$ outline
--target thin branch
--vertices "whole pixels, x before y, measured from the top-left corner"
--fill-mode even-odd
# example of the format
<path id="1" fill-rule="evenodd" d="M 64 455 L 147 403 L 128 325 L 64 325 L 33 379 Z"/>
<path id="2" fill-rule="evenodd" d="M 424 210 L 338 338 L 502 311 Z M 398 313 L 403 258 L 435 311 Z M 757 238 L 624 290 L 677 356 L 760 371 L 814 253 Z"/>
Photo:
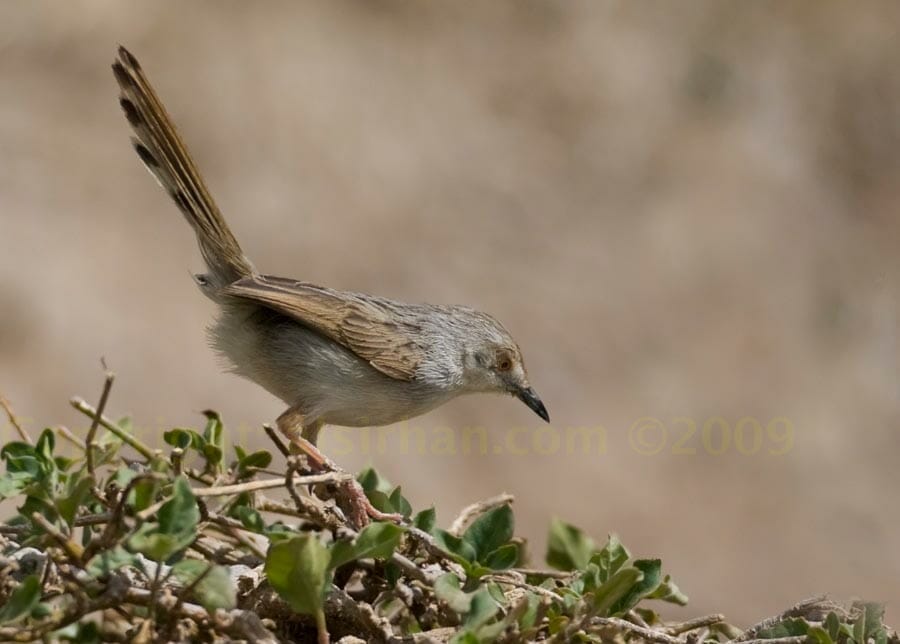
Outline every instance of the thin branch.
<path id="1" fill-rule="evenodd" d="M 438 545 L 433 536 L 426 532 L 413 526 L 409 525 L 404 527 L 407 534 L 416 540 L 429 554 L 438 559 L 453 562 L 453 556 Z"/>
<path id="2" fill-rule="evenodd" d="M 157 613 L 159 592 L 162 578 L 162 570 L 163 566 L 161 562 L 157 562 L 151 584 L 150 592 L 149 611 L 150 618 L 155 624 Z"/>
<path id="3" fill-rule="evenodd" d="M 49 633 L 62 628 L 79 620 L 87 614 L 116 607 L 122 602 L 126 591 L 127 580 L 120 576 L 114 576 L 106 590 L 101 596 L 82 605 L 76 604 L 59 617 L 37 625 L 28 629 L 23 629 L 20 625 L 0 627 L 0 641 L 29 642 L 40 639 Z"/>
<path id="4" fill-rule="evenodd" d="M 548 589 L 538 586 L 533 585 L 507 575 L 499 574 L 484 575 L 483 579 L 495 581 L 500 584 L 512 586 L 530 591 L 536 594 L 544 596 L 554 601 L 564 603 L 563 597 L 556 593 Z"/>
<path id="5" fill-rule="evenodd" d="M 99 417 L 99 424 L 111 432 L 142 455 L 146 460 L 152 460 L 156 455 L 155 451 L 138 439 L 123 429 L 110 419 L 97 413 L 95 409 L 83 399 L 79 397 L 75 397 L 70 400 L 70 404 L 77 410 L 91 418 Z"/>
<path id="6" fill-rule="evenodd" d="M 192 491 L 194 495 L 199 497 L 214 496 L 223 496 L 274 488 L 285 487 L 285 479 L 275 479 L 255 480 L 242 483 L 204 488 L 194 488 Z M 336 483 L 351 479 L 352 475 L 342 472 L 327 472 L 319 474 L 301 476 L 293 479 L 295 485 L 311 485 L 323 483 Z"/>
<path id="7" fill-rule="evenodd" d="M 547 578 L 563 580 L 568 579 L 574 576 L 572 572 L 552 570 L 548 569 L 513 568 L 509 570 L 528 576 L 543 578 Z"/>
<path id="8" fill-rule="evenodd" d="M 177 601 L 171 612 L 173 614 L 178 615 L 185 602 L 186 599 L 209 574 L 215 568 L 216 564 L 210 562 L 205 569 L 179 593 Z M 175 626 L 177 624 L 175 620 L 169 620 L 167 632 L 168 630 L 169 640 L 174 639 L 170 636 L 174 635 Z"/>
<path id="9" fill-rule="evenodd" d="M 791 617 L 801 615 L 811 608 L 824 601 L 827 596 L 823 594 L 803 600 L 780 614 L 780 615 L 763 620 L 749 628 L 736 638 L 730 641 L 729 644 L 733 644 L 739 642 L 748 642 L 753 640 L 759 632 L 774 626 Z M 779 643 L 782 644 L 791 644 L 789 643 Z"/>
<path id="10" fill-rule="evenodd" d="M 6 414 L 10 423 L 11 423 L 23 441 L 29 444 L 34 444 L 34 442 L 19 422 L 8 400 L 0 394 L 0 407 L 2 407 Z"/>
<path id="11" fill-rule="evenodd" d="M 102 513 L 84 515 L 75 519 L 74 524 L 76 527 L 80 527 L 106 524 L 114 517 L 113 513 L 107 512 Z"/>
<path id="12" fill-rule="evenodd" d="M 217 611 L 213 616 L 203 607 L 194 603 L 183 602 L 177 613 L 177 617 L 184 617 L 199 623 L 210 621 L 213 628 L 234 638 L 254 641 L 263 638 L 272 641 L 272 634 L 265 630 L 261 625 L 249 624 L 249 611 L 234 609 L 230 611 Z M 128 587 L 123 602 L 144 606 L 151 605 L 151 594 L 149 590 Z M 251 631 L 251 627 L 255 627 L 257 630 Z"/>
<path id="13" fill-rule="evenodd" d="M 183 462 L 184 456 L 184 451 L 181 447 L 176 447 L 171 450 L 170 461 L 172 466 L 173 474 L 176 477 L 182 475 Z"/>
<path id="14" fill-rule="evenodd" d="M 112 385 L 115 378 L 113 372 L 107 371 L 103 388 L 102 393 L 85 440 L 86 452 L 86 466 L 92 478 L 95 474 L 93 453 L 95 436 L 108 400 Z"/>
<path id="15" fill-rule="evenodd" d="M 485 500 L 477 502 L 466 507 L 461 511 L 459 515 L 452 523 L 448 531 L 455 536 L 460 536 L 469 524 L 473 522 L 480 516 L 500 506 L 511 504 L 514 500 L 514 496 L 508 493 L 504 493 Z"/>
<path id="16" fill-rule="evenodd" d="M 642 627 L 620 618 L 612 618 L 595 617 L 590 620 L 592 626 L 607 627 L 612 627 L 631 632 L 649 641 L 656 642 L 660 644 L 683 644 L 682 640 L 667 634 L 663 631 Z"/>
<path id="17" fill-rule="evenodd" d="M 73 561 L 79 562 L 84 551 L 81 546 L 69 538 L 47 520 L 44 516 L 37 512 L 33 512 L 31 517 L 33 521 L 39 525 L 48 535 L 56 541 Z"/>
<path id="18" fill-rule="evenodd" d="M 668 625 L 665 629 L 668 634 L 677 635 L 722 622 L 726 619 L 723 614 L 711 614 L 682 622 Z"/>
<path id="19" fill-rule="evenodd" d="M 365 602 L 359 602 L 355 600 L 343 590 L 334 587 L 330 594 L 330 599 L 336 602 L 341 610 L 353 614 L 356 620 L 364 626 L 372 637 L 368 641 L 377 641 L 382 640 L 386 642 L 396 640 L 389 620 L 376 614 L 371 605 Z"/>
<path id="20" fill-rule="evenodd" d="M 636 610 L 630 609 L 623 617 L 623 618 L 639 626 L 646 628 L 650 628 L 650 626 Z"/>
<path id="21" fill-rule="evenodd" d="M 4 534 L 15 535 L 24 534 L 28 532 L 28 526 L 22 525 L 0 525 L 0 534 Z"/>
<path id="22" fill-rule="evenodd" d="M 124 514 L 126 502 L 131 492 L 138 483 L 147 480 L 166 480 L 160 473 L 150 471 L 137 474 L 129 481 L 119 495 L 118 500 L 111 512 L 100 515 L 94 515 L 98 520 L 105 517 L 106 521 L 97 520 L 96 523 L 79 523 L 76 518 L 76 525 L 94 525 L 106 522 L 106 527 L 101 535 L 93 539 L 86 547 L 84 556 L 85 561 L 99 551 L 113 545 L 118 535 L 120 523 Z"/>
<path id="23" fill-rule="evenodd" d="M 294 456 L 288 458 L 284 482 L 289 494 L 294 502 L 298 512 L 302 513 L 306 519 L 333 531 L 346 527 L 346 523 L 314 502 L 307 502 L 300 495 L 296 488 L 296 481 L 305 477 L 294 478 L 295 473 L 299 470 L 300 459 Z"/>
<path id="24" fill-rule="evenodd" d="M 195 497 L 208 497 L 223 496 L 259 490 L 285 487 L 285 479 L 268 479 L 245 482 L 238 484 L 200 488 L 191 488 Z M 345 479 L 348 474 L 335 472 L 327 472 L 321 474 L 302 476 L 295 479 L 296 483 L 304 485 L 311 485 L 321 483 L 337 482 Z M 165 498 L 139 512 L 136 516 L 142 520 L 146 520 L 156 514 L 170 498 Z"/>
<path id="25" fill-rule="evenodd" d="M 404 571 L 407 577 L 429 585 L 433 584 L 438 575 L 427 572 L 421 567 L 403 555 L 396 552 L 391 555 L 391 561 Z M 262 497 L 257 506 L 260 511 L 309 520 L 309 515 L 286 504 Z M 339 528 L 348 538 L 353 539 L 358 533 L 345 525 Z"/>
<path id="26" fill-rule="evenodd" d="M 243 535 L 240 531 L 244 531 L 253 532 L 248 530 L 241 524 L 229 518 L 210 513 L 209 516 L 209 521 L 214 524 L 242 545 L 248 549 L 261 560 L 266 560 L 266 553 L 255 543 Z"/>
<path id="27" fill-rule="evenodd" d="M 70 442 L 82 451 L 85 451 L 85 444 L 83 440 L 75 435 L 65 426 L 60 425 L 55 428 L 58 434 Z"/>
<path id="28" fill-rule="evenodd" d="M 408 558 L 401 554 L 394 552 L 390 558 L 392 562 L 402 569 L 408 578 L 419 581 L 428 585 L 432 586 L 439 575 L 424 570 Z"/>
<path id="29" fill-rule="evenodd" d="M 274 429 L 269 424 L 264 424 L 263 429 L 276 446 L 276 447 L 281 453 L 286 458 L 291 456 L 290 451 L 280 438 Z"/>

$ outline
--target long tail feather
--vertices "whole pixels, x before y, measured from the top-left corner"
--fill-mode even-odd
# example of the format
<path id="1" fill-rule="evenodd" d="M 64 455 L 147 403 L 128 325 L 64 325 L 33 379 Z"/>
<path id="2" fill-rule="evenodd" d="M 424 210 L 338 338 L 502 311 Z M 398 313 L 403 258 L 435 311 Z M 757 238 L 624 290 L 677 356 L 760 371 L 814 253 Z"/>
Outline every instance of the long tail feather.
<path id="1" fill-rule="evenodd" d="M 120 89 L 120 104 L 135 135 L 132 139 L 134 149 L 147 168 L 171 197 L 195 230 L 202 255 L 210 271 L 205 281 L 216 290 L 255 272 L 251 263 L 246 257 L 210 194 L 192 158 L 164 107 L 135 57 L 123 47 L 119 47 L 117 59 L 112 67 Z"/>

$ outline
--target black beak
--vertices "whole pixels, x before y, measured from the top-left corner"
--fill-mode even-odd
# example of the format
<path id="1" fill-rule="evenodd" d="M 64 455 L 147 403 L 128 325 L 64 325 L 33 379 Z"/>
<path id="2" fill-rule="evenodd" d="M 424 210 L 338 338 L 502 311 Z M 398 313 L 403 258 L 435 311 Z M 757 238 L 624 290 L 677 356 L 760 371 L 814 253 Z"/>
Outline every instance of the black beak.
<path id="1" fill-rule="evenodd" d="M 549 415 L 543 403 L 533 388 L 529 387 L 517 390 L 515 395 L 540 417 L 545 421 L 549 423 Z"/>

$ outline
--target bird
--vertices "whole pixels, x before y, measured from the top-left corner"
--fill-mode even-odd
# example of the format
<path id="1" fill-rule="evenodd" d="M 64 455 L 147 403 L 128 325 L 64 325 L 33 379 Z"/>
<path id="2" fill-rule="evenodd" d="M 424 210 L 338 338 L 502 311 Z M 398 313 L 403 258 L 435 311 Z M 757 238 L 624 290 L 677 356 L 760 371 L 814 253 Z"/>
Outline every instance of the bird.
<path id="1" fill-rule="evenodd" d="M 120 91 L 118 100 L 133 134 L 131 140 L 134 151 L 193 228 L 207 271 L 193 276 L 201 292 L 219 306 L 219 314 L 208 330 L 210 344 L 233 372 L 263 387 L 288 406 L 275 423 L 281 433 L 321 468 L 330 462 L 315 446 L 323 425 L 354 427 L 383 426 L 421 415 L 459 396 L 477 393 L 498 393 L 517 397 L 543 420 L 549 422 L 548 410 L 530 383 L 519 346 L 501 322 L 483 312 L 461 305 L 409 304 L 373 295 L 329 288 L 302 281 L 262 274 L 248 259 L 212 197 L 176 127 L 135 56 L 120 45 L 112 68 Z M 349 488 L 356 524 L 387 517 L 372 507 L 358 485 Z"/>

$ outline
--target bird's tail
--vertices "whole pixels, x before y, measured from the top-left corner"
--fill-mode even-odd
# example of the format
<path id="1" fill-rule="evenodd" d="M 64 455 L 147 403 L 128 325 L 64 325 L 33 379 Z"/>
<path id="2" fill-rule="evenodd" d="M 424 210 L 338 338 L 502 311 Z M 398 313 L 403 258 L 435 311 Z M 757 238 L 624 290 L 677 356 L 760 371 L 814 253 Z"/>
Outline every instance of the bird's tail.
<path id="1" fill-rule="evenodd" d="M 134 149 L 147 168 L 171 197 L 195 231 L 201 252 L 210 272 L 198 280 L 211 295 L 228 284 L 254 273 L 254 268 L 243 252 L 211 196 L 185 145 L 135 57 L 123 47 L 119 47 L 117 59 L 112 67 L 120 89 L 120 104 L 135 135 L 132 139 Z"/>

